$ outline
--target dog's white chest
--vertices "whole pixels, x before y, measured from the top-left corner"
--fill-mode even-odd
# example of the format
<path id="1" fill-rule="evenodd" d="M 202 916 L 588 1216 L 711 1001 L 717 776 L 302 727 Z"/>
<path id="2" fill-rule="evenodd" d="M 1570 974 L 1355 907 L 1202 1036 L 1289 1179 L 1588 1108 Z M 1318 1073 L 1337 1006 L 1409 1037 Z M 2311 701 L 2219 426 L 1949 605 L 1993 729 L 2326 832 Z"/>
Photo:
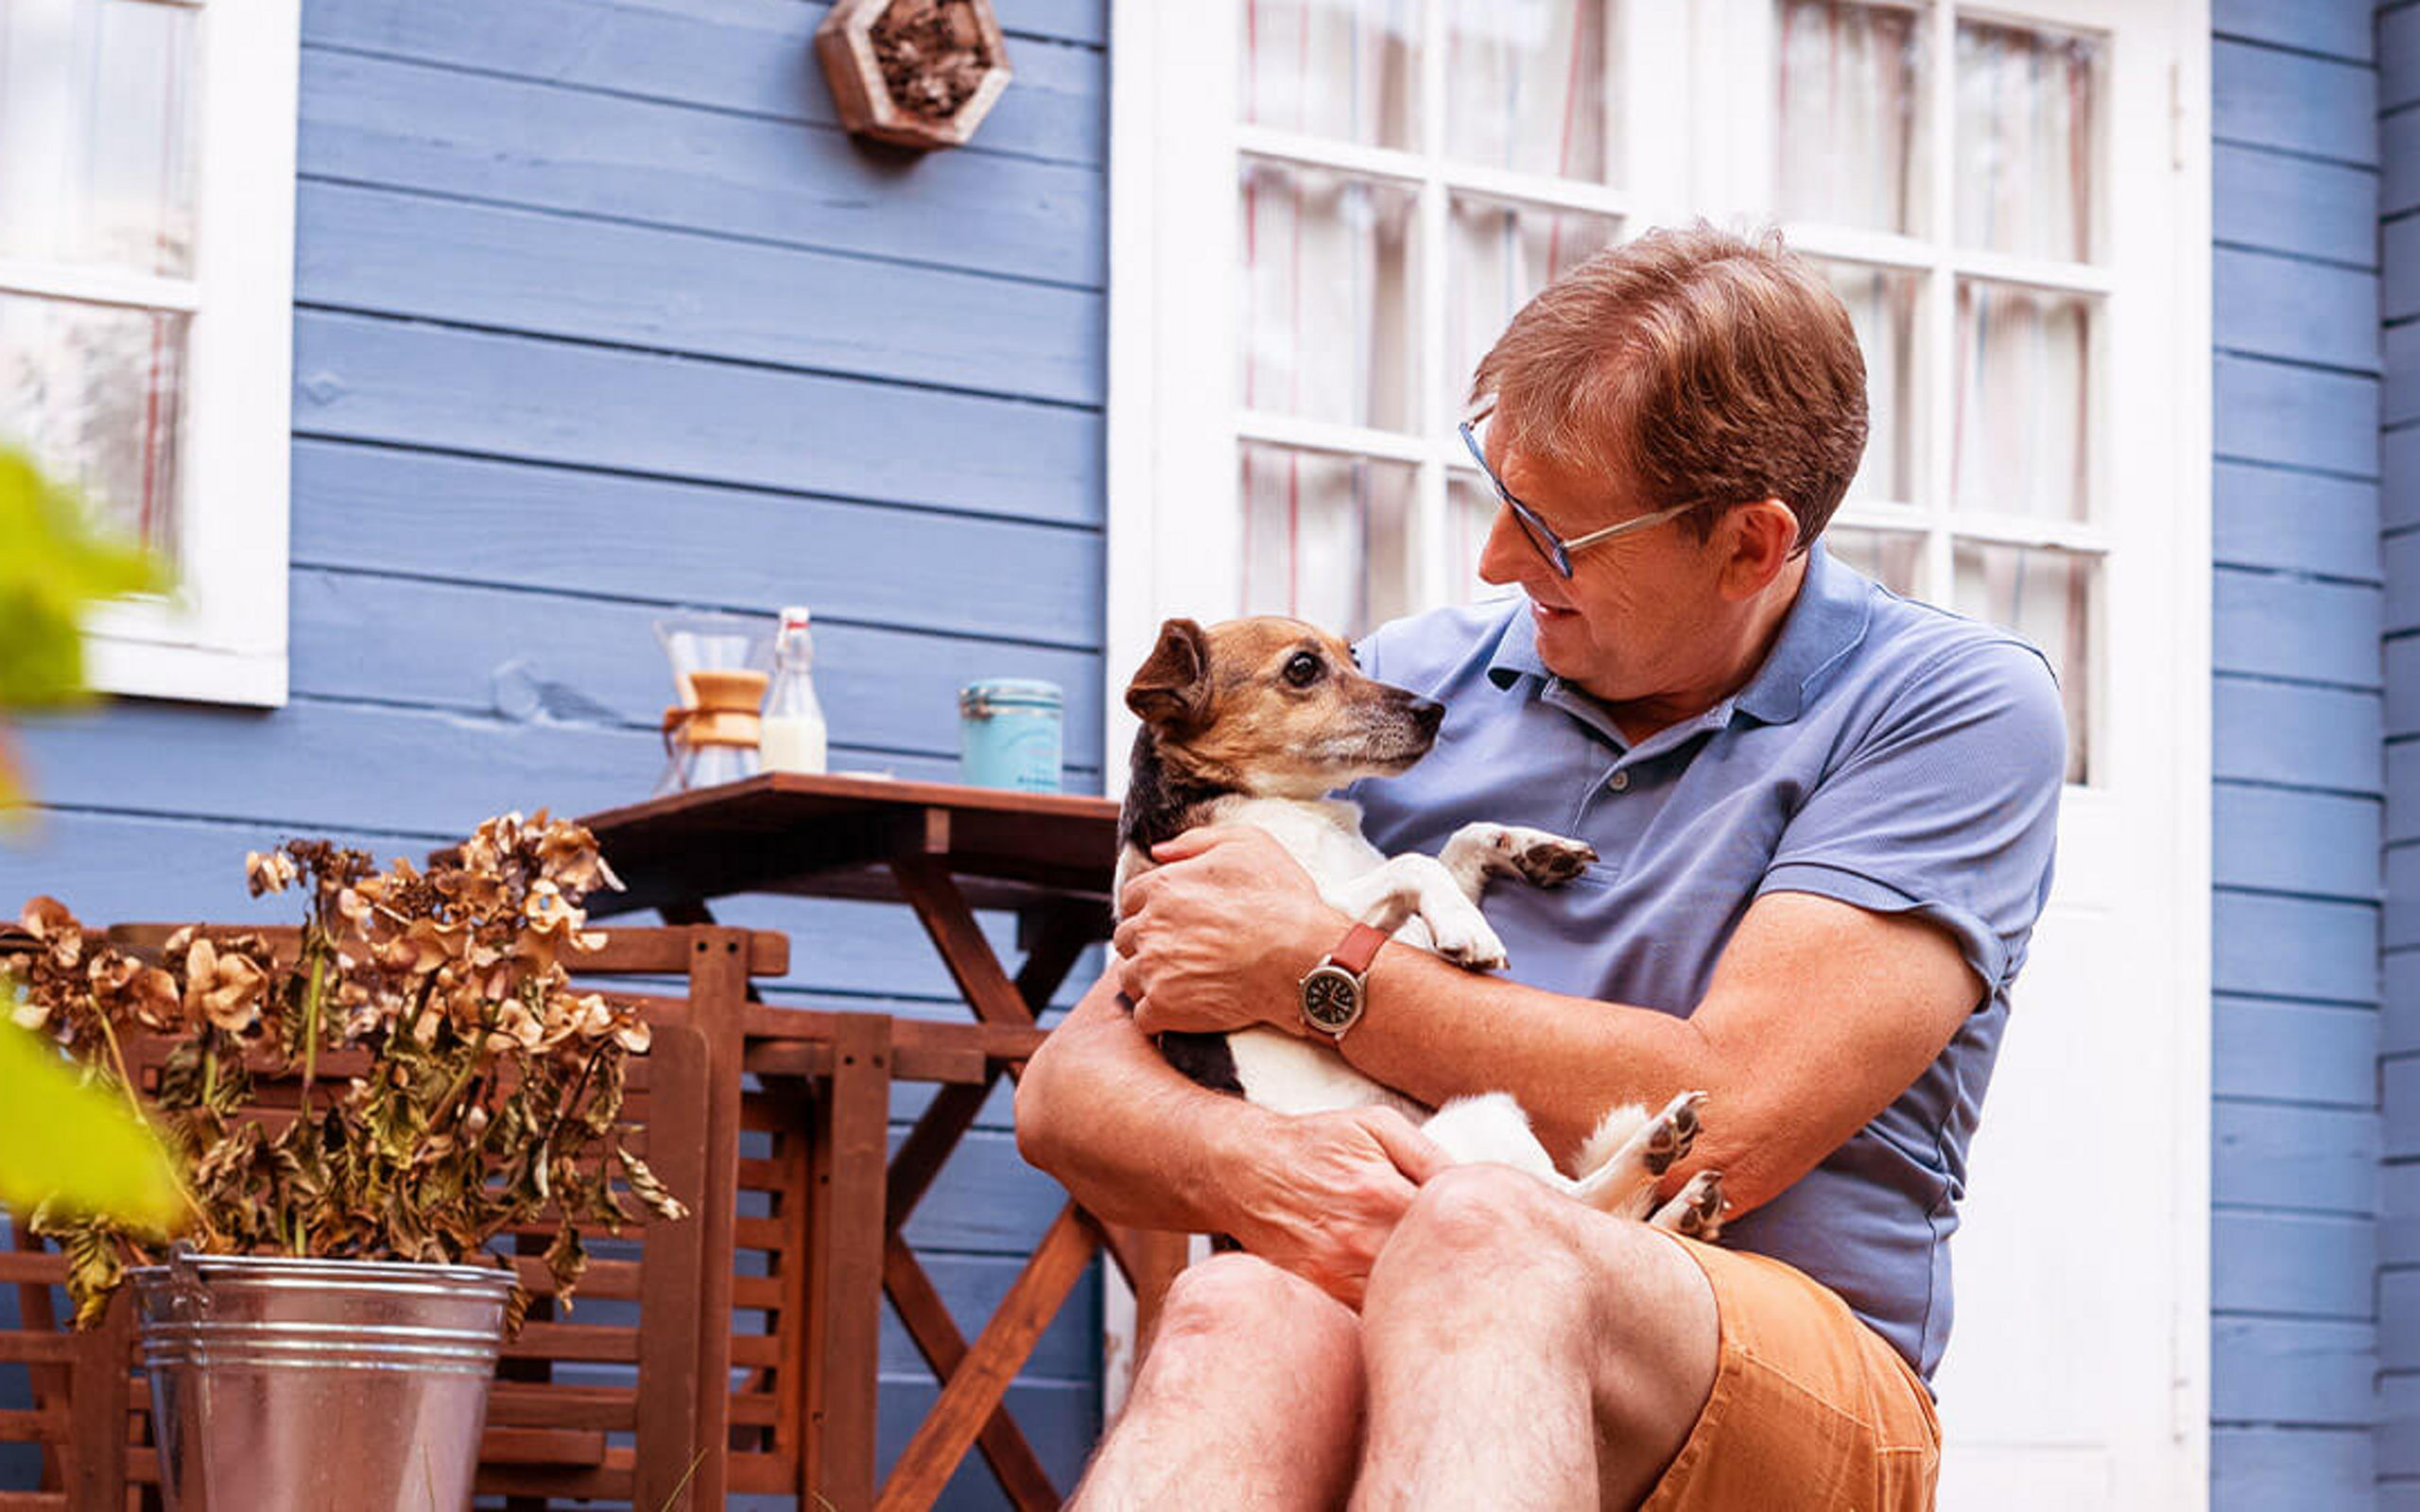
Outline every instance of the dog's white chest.
<path id="1" fill-rule="evenodd" d="M 1382 866 L 1387 858 L 1361 835 L 1359 805 L 1340 799 L 1305 800 L 1261 798 L 1240 798 L 1222 800 L 1214 809 L 1215 822 L 1252 825 L 1272 835 L 1298 861 L 1324 893 Z"/>

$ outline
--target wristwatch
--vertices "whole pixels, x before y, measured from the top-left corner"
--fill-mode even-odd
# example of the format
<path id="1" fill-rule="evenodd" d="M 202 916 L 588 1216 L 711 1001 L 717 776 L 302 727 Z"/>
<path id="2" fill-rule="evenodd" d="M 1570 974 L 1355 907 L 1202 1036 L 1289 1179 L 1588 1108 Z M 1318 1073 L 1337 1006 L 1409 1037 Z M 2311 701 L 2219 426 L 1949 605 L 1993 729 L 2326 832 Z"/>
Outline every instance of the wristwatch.
<path id="1" fill-rule="evenodd" d="M 1307 1027 L 1336 1042 L 1356 1023 L 1365 1009 L 1365 979 L 1376 952 L 1391 936 L 1367 923 L 1356 923 L 1336 949 L 1300 981 L 1302 1015 Z"/>

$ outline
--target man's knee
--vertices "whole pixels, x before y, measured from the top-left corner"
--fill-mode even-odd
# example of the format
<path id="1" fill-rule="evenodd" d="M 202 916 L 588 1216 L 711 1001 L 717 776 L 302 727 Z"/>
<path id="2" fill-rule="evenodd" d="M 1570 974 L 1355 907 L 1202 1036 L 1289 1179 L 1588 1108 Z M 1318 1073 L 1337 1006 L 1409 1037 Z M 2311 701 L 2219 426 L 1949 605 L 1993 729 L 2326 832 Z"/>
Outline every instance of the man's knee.
<path id="1" fill-rule="evenodd" d="M 1598 1348 L 1620 1342 L 1618 1321 L 1668 1288 L 1670 1262 L 1688 1263 L 1668 1241 L 1635 1223 L 1606 1218 L 1509 1166 L 1467 1165 L 1445 1171 L 1424 1185 L 1378 1259 L 1363 1315 L 1372 1324 L 1430 1320 L 1536 1334 L 1584 1333 Z"/>
<path id="2" fill-rule="evenodd" d="M 1275 1265 L 1248 1255 L 1230 1253 L 1213 1256 L 1184 1270 L 1174 1279 L 1159 1313 L 1154 1345 L 1173 1339 L 1201 1343 L 1226 1339 L 1287 1341 L 1322 1353 L 1353 1348 L 1356 1326 L 1352 1312 L 1314 1285 Z"/>
<path id="3" fill-rule="evenodd" d="M 1569 1223 L 1578 1214 L 1569 1200 L 1527 1175 L 1502 1165 L 1474 1164 L 1452 1167 L 1424 1183 L 1383 1249 L 1373 1276 L 1373 1292 L 1382 1285 L 1416 1284 L 1424 1288 L 1492 1292 L 1512 1273 L 1571 1269 L 1579 1264 Z"/>

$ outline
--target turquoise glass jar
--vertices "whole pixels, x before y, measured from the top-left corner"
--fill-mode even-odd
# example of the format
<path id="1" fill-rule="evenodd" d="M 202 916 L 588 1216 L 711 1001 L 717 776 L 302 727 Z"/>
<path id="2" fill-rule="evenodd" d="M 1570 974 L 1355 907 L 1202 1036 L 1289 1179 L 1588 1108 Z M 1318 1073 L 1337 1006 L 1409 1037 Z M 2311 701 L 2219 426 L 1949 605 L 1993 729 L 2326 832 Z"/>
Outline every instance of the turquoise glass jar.
<path id="1" fill-rule="evenodd" d="M 1057 684 L 1041 679 L 992 679 L 971 682 L 960 690 L 961 781 L 971 785 L 1042 793 L 1060 792 L 1063 757 L 1063 692 Z"/>

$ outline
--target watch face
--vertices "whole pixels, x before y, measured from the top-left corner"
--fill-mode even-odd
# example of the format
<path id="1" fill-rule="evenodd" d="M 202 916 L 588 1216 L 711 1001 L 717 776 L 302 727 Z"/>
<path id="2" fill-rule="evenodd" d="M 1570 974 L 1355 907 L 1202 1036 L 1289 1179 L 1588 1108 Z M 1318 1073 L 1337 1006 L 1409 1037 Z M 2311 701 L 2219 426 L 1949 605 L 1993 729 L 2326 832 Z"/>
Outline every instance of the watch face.
<path id="1" fill-rule="evenodd" d="M 1361 989 L 1351 974 L 1334 967 L 1322 967 L 1311 973 L 1303 983 L 1303 1002 L 1305 1016 L 1313 1026 L 1330 1034 L 1340 1034 L 1353 1022 L 1361 1008 Z"/>

